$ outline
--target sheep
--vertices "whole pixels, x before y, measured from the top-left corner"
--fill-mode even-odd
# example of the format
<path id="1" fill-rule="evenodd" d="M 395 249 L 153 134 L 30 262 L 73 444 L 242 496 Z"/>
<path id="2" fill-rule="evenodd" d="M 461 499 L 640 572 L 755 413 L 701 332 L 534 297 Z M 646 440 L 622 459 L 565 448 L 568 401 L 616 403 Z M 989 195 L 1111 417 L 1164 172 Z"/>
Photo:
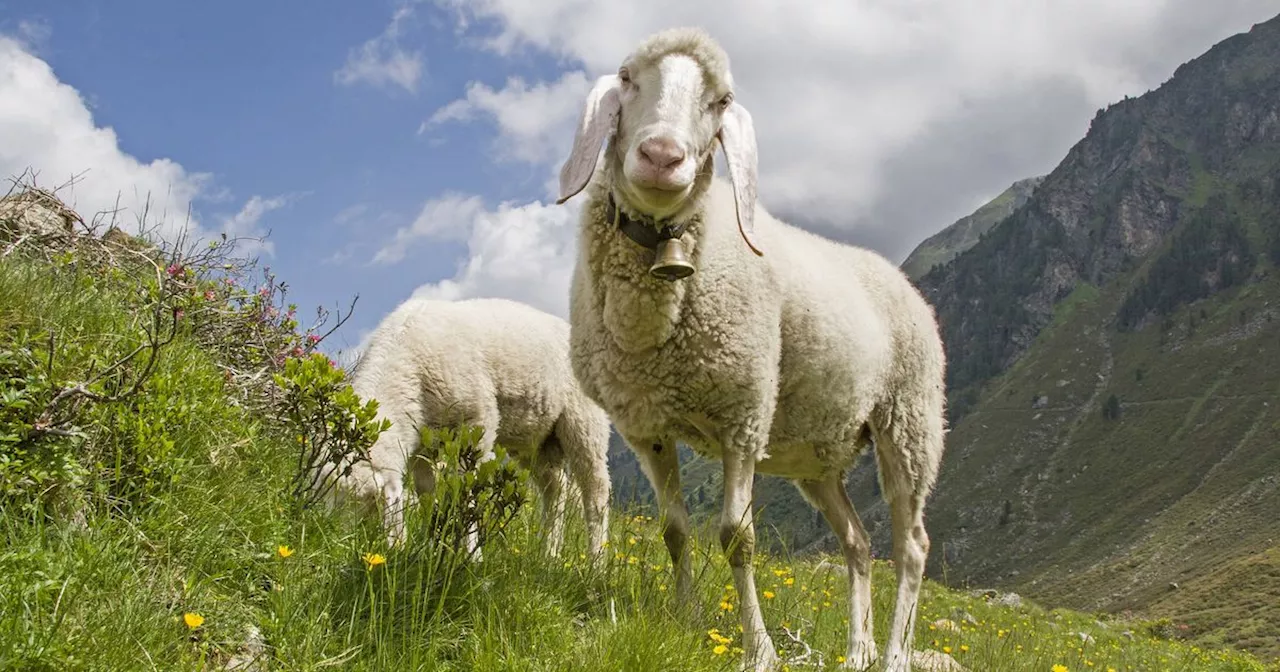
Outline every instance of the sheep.
<path id="1" fill-rule="evenodd" d="M 944 352 L 933 309 L 900 270 L 875 252 L 825 239 L 780 221 L 757 203 L 757 149 L 751 114 L 736 99 L 728 55 L 702 28 L 672 28 L 649 36 L 623 62 L 617 73 L 597 78 L 587 96 L 568 157 L 561 168 L 558 205 L 585 191 L 579 223 L 580 244 L 569 291 L 572 369 L 588 396 L 603 407 L 637 458 L 658 496 L 664 539 L 673 563 L 677 597 L 690 600 L 689 517 L 679 484 L 677 441 L 722 464 L 725 479 L 719 537 L 739 593 L 744 659 L 750 669 L 770 669 L 779 661 L 762 619 L 751 562 L 755 542 L 751 506 L 753 477 L 757 472 L 787 478 L 826 519 L 841 546 L 851 587 L 846 666 L 863 670 L 880 659 L 872 634 L 869 539 L 845 490 L 845 476 L 863 450 L 874 449 L 884 498 L 892 511 L 893 555 L 899 586 L 883 663 L 886 670 L 909 670 L 918 598 L 929 547 L 922 512 L 937 476 L 945 444 Z M 729 180 L 714 175 L 714 141 L 724 150 Z"/>
<path id="2" fill-rule="evenodd" d="M 610 487 L 606 456 L 611 425 L 603 410 L 584 396 L 571 372 L 568 349 L 569 327 L 565 320 L 516 301 L 494 298 L 447 301 L 411 298 L 392 310 L 372 332 L 366 349 L 352 376 L 352 390 L 362 399 L 378 400 L 377 420 L 390 419 L 392 424 L 370 448 L 370 460 L 357 462 L 347 476 L 337 477 L 331 504 L 350 498 L 381 509 L 389 546 L 398 546 L 404 542 L 403 508 L 410 499 L 404 488 L 405 472 L 411 472 L 416 495 L 431 492 L 435 475 L 424 459 L 409 460 L 419 445 L 419 427 L 451 427 L 464 423 L 484 429 L 480 443 L 483 460 L 492 459 L 495 441 L 529 471 L 538 490 L 547 553 L 554 557 L 560 554 L 566 498 L 581 496 L 591 561 L 598 562 L 607 532 L 607 511 Z M 466 552 L 479 556 L 475 531 L 468 535 Z"/>

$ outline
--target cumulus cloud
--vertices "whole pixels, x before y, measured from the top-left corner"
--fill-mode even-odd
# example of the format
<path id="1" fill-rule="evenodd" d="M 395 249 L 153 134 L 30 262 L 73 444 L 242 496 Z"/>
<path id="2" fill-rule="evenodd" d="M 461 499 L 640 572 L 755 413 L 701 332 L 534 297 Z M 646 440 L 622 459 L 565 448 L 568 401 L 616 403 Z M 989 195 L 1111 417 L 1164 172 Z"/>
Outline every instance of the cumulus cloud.
<path id="1" fill-rule="evenodd" d="M 801 7 L 775 0 L 693 2 L 658 0 L 646 4 L 613 0 L 435 0 L 454 12 L 466 40 L 503 57 L 522 60 L 531 51 L 558 58 L 569 71 L 548 84 L 509 79 L 501 89 L 473 82 L 465 97 L 437 111 L 434 122 L 487 118 L 496 125 L 501 158 L 550 163 L 563 159 L 585 83 L 613 69 L 639 39 L 666 26 L 688 24 L 706 26 L 729 51 L 739 88 L 737 98 L 753 112 L 760 145 L 762 201 L 775 212 L 802 225 L 845 240 L 869 245 L 900 261 L 919 240 L 966 213 L 980 196 L 993 196 L 1016 179 L 1050 171 L 1082 135 L 1097 108 L 1158 86 L 1179 64 L 1202 53 L 1219 40 L 1275 15 L 1274 0 L 1237 0 L 1215 3 L 1174 0 L 1056 0 L 1026 4 L 1023 0 L 812 1 Z"/>
<path id="2" fill-rule="evenodd" d="M 456 241 L 465 240 L 468 227 L 484 212 L 484 204 L 479 196 L 448 193 L 443 196 L 426 202 L 413 222 L 409 226 L 398 229 L 393 238 L 376 253 L 373 259 L 374 264 L 394 264 L 402 260 L 413 244 L 420 240 Z"/>
<path id="3" fill-rule="evenodd" d="M 567 318 L 569 281 L 576 254 L 575 238 L 579 206 L 567 204 L 558 206 L 537 201 L 522 205 L 505 202 L 491 209 L 477 196 L 447 194 L 425 203 L 413 224 L 398 231 L 393 241 L 377 253 L 374 263 L 394 263 L 402 260 L 411 245 L 422 242 L 463 242 L 467 252 L 451 277 L 419 287 L 413 295 L 449 300 L 477 297 L 503 297 L 524 302 Z"/>
<path id="4" fill-rule="evenodd" d="M 411 93 L 415 93 L 424 68 L 422 51 L 410 51 L 401 46 L 400 41 L 405 23 L 413 16 L 414 10 L 411 5 L 403 5 L 396 10 L 390 22 L 381 34 L 349 50 L 345 64 L 334 73 L 334 81 L 341 85 L 364 83 L 379 87 L 397 86 Z"/>
<path id="5" fill-rule="evenodd" d="M 499 132 L 494 144 L 497 159 L 536 163 L 551 163 L 562 159 L 567 138 L 571 138 L 574 126 L 590 84 L 582 71 L 570 71 L 552 83 L 541 82 L 531 85 L 518 77 L 509 78 L 501 89 L 495 89 L 481 82 L 472 82 L 468 86 L 465 98 L 454 101 L 436 111 L 422 126 L 421 133 L 453 121 L 469 121 L 481 117 L 492 118 Z"/>
<path id="6" fill-rule="evenodd" d="M 285 194 L 267 198 L 257 195 L 252 196 L 236 214 L 222 218 L 222 231 L 230 237 L 245 238 L 237 243 L 237 251 L 249 254 L 259 251 L 274 256 L 274 243 L 265 239 L 266 233 L 260 230 L 259 223 L 267 213 L 282 208 L 297 199 L 299 195 Z"/>
<path id="7" fill-rule="evenodd" d="M 17 179 L 29 170 L 35 173 L 37 186 L 50 189 L 65 185 L 77 176 L 75 183 L 57 193 L 88 220 L 96 214 L 119 209 L 114 220 L 122 228 L 136 233 L 143 228 L 166 240 L 173 240 L 184 228 L 189 235 L 202 235 L 196 216 L 187 217 L 192 201 L 208 191 L 211 175 L 191 172 L 173 160 L 161 157 L 146 163 L 123 151 L 114 129 L 98 126 L 79 91 L 60 81 L 47 63 L 32 53 L 21 41 L 0 35 L 0 178 Z"/>

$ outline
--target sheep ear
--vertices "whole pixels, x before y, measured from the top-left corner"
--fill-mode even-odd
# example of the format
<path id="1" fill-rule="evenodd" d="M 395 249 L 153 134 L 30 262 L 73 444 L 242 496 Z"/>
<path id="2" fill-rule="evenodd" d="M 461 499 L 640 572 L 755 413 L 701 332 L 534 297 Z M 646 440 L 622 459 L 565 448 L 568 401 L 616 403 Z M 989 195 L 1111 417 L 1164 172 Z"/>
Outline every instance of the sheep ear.
<path id="1" fill-rule="evenodd" d="M 599 78 L 587 96 L 573 142 L 570 155 L 563 165 L 560 174 L 560 195 L 557 204 L 562 204 L 584 189 L 594 173 L 602 145 L 606 137 L 616 132 L 620 112 L 619 79 L 615 74 Z"/>
<path id="2" fill-rule="evenodd" d="M 740 234 L 750 249 L 758 256 L 764 255 L 753 239 L 755 209 L 757 197 L 758 151 L 751 115 L 745 107 L 733 101 L 723 114 L 722 123 L 718 136 L 727 161 L 729 174 L 734 188 L 735 203 Z"/>

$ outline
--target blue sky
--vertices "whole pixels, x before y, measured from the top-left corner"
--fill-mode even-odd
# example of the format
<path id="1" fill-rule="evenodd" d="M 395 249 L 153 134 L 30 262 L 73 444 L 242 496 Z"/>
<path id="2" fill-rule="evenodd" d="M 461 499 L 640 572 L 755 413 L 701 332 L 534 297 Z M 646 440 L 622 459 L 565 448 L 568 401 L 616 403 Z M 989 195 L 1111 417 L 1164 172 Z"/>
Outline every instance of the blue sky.
<path id="1" fill-rule="evenodd" d="M 203 231 L 272 231 L 262 258 L 285 281 L 303 311 L 360 297 L 356 316 L 329 349 L 350 347 L 389 310 L 416 291 L 433 296 L 507 295 L 562 314 L 573 257 L 575 205 L 553 206 L 549 191 L 589 79 L 612 70 L 638 38 L 675 23 L 701 24 L 722 40 L 732 57 L 741 101 L 753 111 L 761 146 L 762 204 L 824 235 L 874 248 L 899 262 L 914 244 L 1026 175 L 1047 173 L 1083 134 L 1096 108 L 1159 85 L 1178 64 L 1276 12 L 1271 1 L 1136 0 L 1119 6 L 1109 0 L 917 2 L 815 0 L 800 6 L 778 1 L 628 3 L 579 0 L 178 2 L 0 0 L 0 170 L 6 178 L 35 166 L 45 187 L 88 169 L 73 195 L 83 214 L 148 188 L 182 211 L 189 202 Z"/>

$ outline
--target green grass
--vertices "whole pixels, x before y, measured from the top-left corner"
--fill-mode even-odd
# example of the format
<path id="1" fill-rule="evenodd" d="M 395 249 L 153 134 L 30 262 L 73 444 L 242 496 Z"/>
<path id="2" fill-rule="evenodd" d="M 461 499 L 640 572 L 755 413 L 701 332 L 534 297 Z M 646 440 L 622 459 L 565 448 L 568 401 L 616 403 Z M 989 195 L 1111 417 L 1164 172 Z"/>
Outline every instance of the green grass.
<path id="1" fill-rule="evenodd" d="M 460 564 L 421 533 L 422 521 L 411 512 L 407 546 L 387 550 L 375 521 L 346 510 L 300 510 L 287 494 L 296 456 L 280 422 L 241 407 L 217 365 L 217 358 L 183 334 L 163 352 L 154 377 L 135 401 L 88 410 L 90 440 L 79 456 L 88 461 L 83 525 L 5 500 L 0 515 L 0 670 L 218 670 L 244 649 L 251 627 L 260 631 L 266 670 L 733 670 L 739 657 L 738 600 L 714 534 L 700 529 L 694 549 L 695 610 L 680 609 L 673 596 L 670 565 L 656 521 L 642 514 L 614 512 L 605 564 L 595 569 L 580 556 L 584 537 L 578 516 L 571 517 L 563 558 L 544 557 L 535 507 L 526 506 L 504 536 L 492 540 L 479 564 Z M 1243 654 L 1201 650 L 1183 643 L 1150 638 L 1143 625 L 1027 605 L 1012 609 L 928 581 L 924 590 L 916 647 L 948 651 L 971 671 L 1043 671 L 1062 664 L 1069 670 L 1262 670 L 1261 664 Z M 95 278 L 76 269 L 15 257 L 0 262 L 0 328 L 29 327 L 66 345 L 52 367 L 55 379 L 71 376 L 90 358 L 128 350 L 137 338 L 129 283 Z M 800 653 L 780 628 L 790 628 L 834 669 L 847 632 L 845 572 L 821 568 L 832 556 L 756 556 L 767 624 L 784 658 Z M 874 581 L 877 642 L 883 647 L 895 586 L 891 567 L 877 560 Z M 120 470 L 109 457 L 134 454 L 160 456 L 144 470 Z M 941 618 L 959 623 L 957 632 L 930 627 Z M 718 653 L 712 629 L 730 642 Z M 369 565 L 369 553 L 381 554 L 385 563 Z M 130 478 L 144 479 L 148 487 L 128 487 Z M 183 621 L 186 614 L 202 619 L 196 628 Z M 791 664 L 790 669 L 819 669 L 814 665 Z"/>

